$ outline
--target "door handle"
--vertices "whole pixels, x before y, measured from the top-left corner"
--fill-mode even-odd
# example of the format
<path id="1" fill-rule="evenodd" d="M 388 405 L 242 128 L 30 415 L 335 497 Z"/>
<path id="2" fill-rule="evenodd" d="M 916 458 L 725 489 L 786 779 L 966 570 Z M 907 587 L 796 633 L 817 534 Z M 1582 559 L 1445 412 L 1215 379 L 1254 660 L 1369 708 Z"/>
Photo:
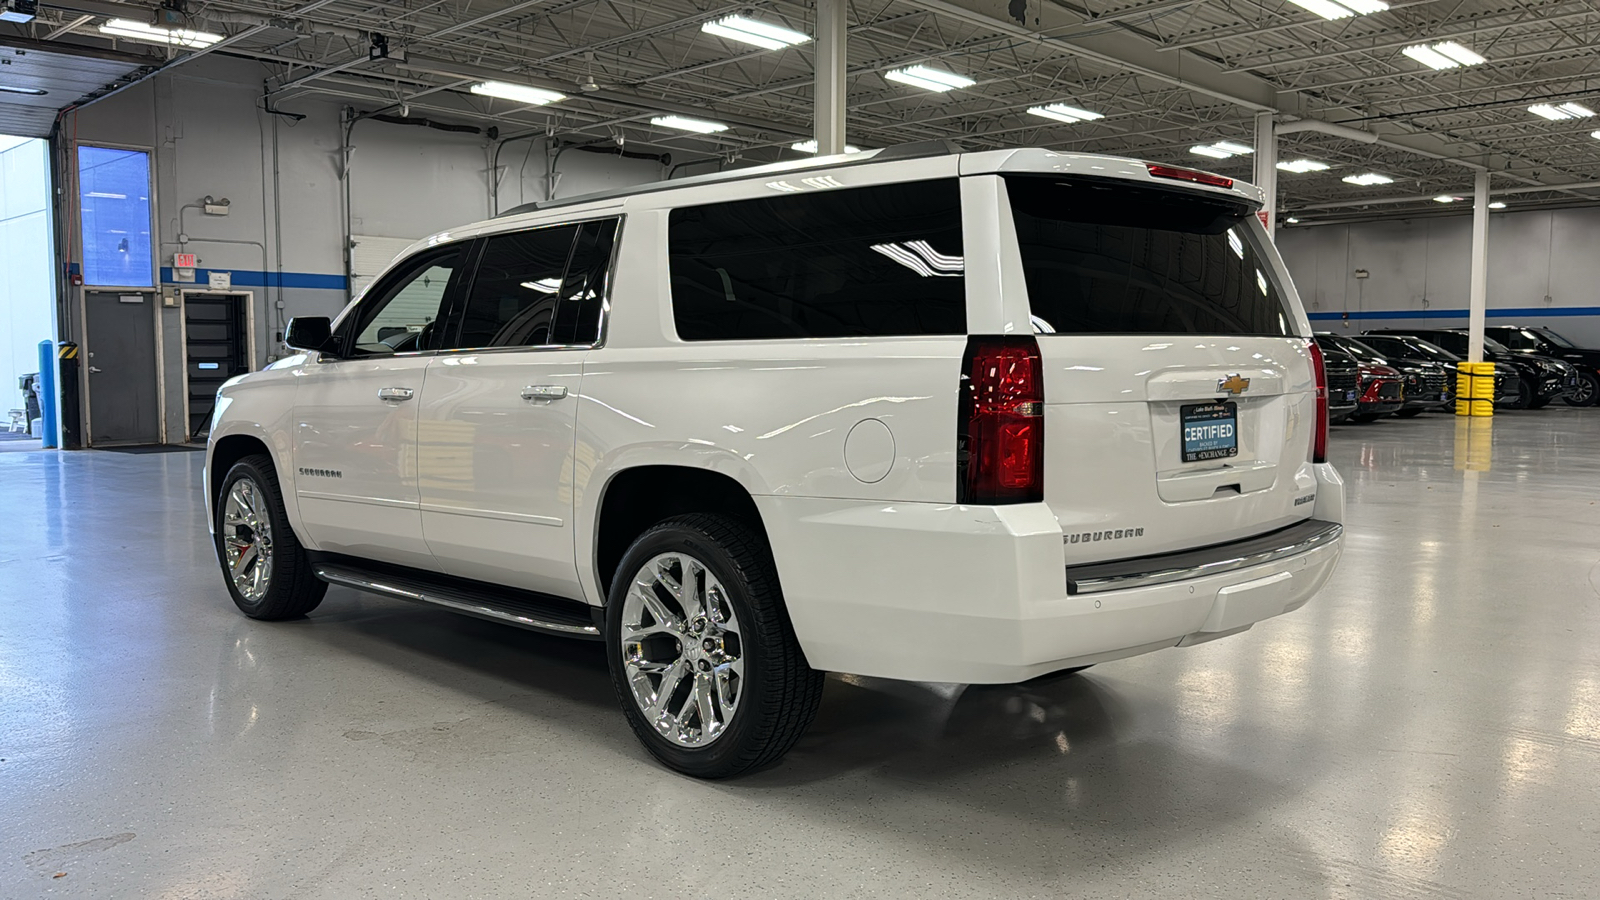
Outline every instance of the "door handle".
<path id="1" fill-rule="evenodd" d="M 524 388 L 521 393 L 522 398 L 529 401 L 538 401 L 542 400 L 551 401 L 565 398 L 568 394 L 568 388 L 561 385 L 541 385 L 539 386 L 529 386 Z"/>
<path id="2" fill-rule="evenodd" d="M 94 366 L 90 366 L 88 369 L 89 373 L 92 374 L 100 373 L 103 371 L 98 367 Z"/>
<path id="3" fill-rule="evenodd" d="M 378 390 L 378 396 L 380 400 L 396 402 L 410 400 L 414 395 L 413 389 L 400 387 L 385 387 Z"/>

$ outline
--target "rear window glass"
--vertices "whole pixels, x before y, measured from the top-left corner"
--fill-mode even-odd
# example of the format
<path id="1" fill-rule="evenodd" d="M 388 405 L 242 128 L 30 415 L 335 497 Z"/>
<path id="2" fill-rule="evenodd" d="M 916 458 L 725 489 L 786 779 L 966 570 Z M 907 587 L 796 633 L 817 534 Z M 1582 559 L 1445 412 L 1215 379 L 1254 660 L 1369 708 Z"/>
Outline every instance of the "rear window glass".
<path id="1" fill-rule="evenodd" d="M 1256 248 L 1245 226 L 1253 208 L 1229 198 L 1134 185 L 1109 179 L 1027 175 L 1006 178 L 1036 332 L 1049 334 L 1200 334 L 1283 337 L 1294 333 L 1267 260 Z"/>
<path id="2" fill-rule="evenodd" d="M 669 253 L 674 316 L 679 336 L 686 341 L 964 334 L 966 329 L 964 264 L 959 189 L 955 179 L 836 190 L 819 177 L 769 183 L 776 196 L 674 210 L 669 217 Z"/>

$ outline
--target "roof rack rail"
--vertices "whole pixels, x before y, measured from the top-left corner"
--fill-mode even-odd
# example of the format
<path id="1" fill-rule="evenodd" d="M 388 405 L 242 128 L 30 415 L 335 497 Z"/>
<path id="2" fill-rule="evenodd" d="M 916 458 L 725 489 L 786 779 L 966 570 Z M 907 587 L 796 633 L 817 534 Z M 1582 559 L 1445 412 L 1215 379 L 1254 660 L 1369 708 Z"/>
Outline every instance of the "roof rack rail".
<path id="1" fill-rule="evenodd" d="M 855 154 L 845 161 L 835 161 L 833 157 L 785 162 L 705 174 L 676 180 L 652 182 L 631 187 L 591 193 L 572 197 L 526 203 L 497 214 L 496 219 L 580 204 L 620 198 L 688 186 L 729 181 L 771 173 L 805 170 L 811 168 L 836 168 L 876 163 L 948 156 L 963 152 L 954 142 L 943 140 L 925 140 L 899 144 Z"/>

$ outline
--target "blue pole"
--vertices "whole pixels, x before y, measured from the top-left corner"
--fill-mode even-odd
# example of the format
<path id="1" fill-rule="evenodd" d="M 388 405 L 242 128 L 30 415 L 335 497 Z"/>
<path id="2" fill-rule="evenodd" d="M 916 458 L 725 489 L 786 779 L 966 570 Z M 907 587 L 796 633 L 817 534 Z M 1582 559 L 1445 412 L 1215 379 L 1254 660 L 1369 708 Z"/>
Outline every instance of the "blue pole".
<path id="1" fill-rule="evenodd" d="M 44 448 L 57 448 L 57 407 L 59 398 L 56 386 L 58 366 L 57 356 L 54 341 L 46 340 L 39 343 L 39 375 L 41 419 L 41 437 Z"/>

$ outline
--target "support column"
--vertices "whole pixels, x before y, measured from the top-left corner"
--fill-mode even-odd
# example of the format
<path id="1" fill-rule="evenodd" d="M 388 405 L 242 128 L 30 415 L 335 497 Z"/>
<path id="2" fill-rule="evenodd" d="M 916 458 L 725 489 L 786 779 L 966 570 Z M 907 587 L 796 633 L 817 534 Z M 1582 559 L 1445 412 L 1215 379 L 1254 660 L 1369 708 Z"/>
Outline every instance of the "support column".
<path id="1" fill-rule="evenodd" d="M 846 24 L 847 0 L 817 0 L 817 13 L 815 71 L 815 134 L 819 155 L 843 154 L 845 145 L 846 107 L 845 83 L 846 65 Z"/>
<path id="2" fill-rule="evenodd" d="M 1474 363 L 1483 362 L 1484 332 L 1486 320 L 1489 201 L 1489 174 L 1487 170 L 1478 170 L 1475 176 L 1475 185 L 1470 272 L 1468 361 Z"/>
<path id="3" fill-rule="evenodd" d="M 1266 199 L 1264 224 L 1270 237 L 1274 235 L 1277 223 L 1277 139 L 1273 113 L 1269 111 L 1256 113 L 1255 124 L 1254 183 L 1264 191 Z"/>

